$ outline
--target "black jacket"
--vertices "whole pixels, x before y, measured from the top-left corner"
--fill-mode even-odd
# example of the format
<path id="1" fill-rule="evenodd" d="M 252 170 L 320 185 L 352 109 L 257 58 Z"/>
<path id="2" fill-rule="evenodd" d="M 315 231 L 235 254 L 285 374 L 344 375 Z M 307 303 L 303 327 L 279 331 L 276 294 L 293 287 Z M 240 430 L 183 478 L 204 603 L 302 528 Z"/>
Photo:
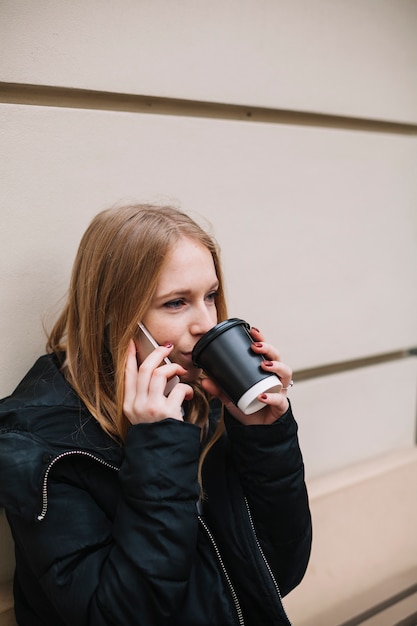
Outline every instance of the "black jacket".
<path id="1" fill-rule="evenodd" d="M 0 401 L 0 505 L 5 507 L 16 545 L 15 610 L 19 626 L 136 626 L 219 626 L 224 625 L 269 626 L 289 624 L 280 599 L 302 580 L 308 561 L 311 541 L 311 524 L 296 425 L 290 409 L 272 426 L 244 426 L 226 414 L 227 433 L 210 450 L 203 467 L 204 501 L 200 505 L 197 471 L 200 448 L 200 428 L 172 419 L 130 427 L 123 449 L 107 436 L 62 376 L 52 355 L 41 357 L 11 396 Z"/>

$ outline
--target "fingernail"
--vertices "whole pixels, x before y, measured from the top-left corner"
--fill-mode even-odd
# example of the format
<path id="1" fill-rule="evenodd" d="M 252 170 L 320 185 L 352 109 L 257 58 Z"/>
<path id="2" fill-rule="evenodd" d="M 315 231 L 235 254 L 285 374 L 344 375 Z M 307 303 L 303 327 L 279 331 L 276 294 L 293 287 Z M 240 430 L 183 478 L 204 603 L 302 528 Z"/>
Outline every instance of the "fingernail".
<path id="1" fill-rule="evenodd" d="M 261 348 L 263 347 L 263 343 L 261 342 L 254 342 L 254 346 L 259 347 L 257 348 Z"/>
<path id="2" fill-rule="evenodd" d="M 273 362 L 269 360 L 264 360 L 264 365 L 269 367 L 273 365 Z"/>
<path id="3" fill-rule="evenodd" d="M 165 344 L 164 342 L 164 347 L 169 348 L 173 347 L 173 344 L 170 342 L 166 342 Z"/>
<path id="4" fill-rule="evenodd" d="M 252 325 L 252 329 L 259 333 L 261 331 L 259 329 L 253 326 Z"/>
<path id="5" fill-rule="evenodd" d="M 260 398 L 264 400 L 268 399 L 267 398 L 267 394 L 263 393 L 264 394 L 261 394 Z"/>

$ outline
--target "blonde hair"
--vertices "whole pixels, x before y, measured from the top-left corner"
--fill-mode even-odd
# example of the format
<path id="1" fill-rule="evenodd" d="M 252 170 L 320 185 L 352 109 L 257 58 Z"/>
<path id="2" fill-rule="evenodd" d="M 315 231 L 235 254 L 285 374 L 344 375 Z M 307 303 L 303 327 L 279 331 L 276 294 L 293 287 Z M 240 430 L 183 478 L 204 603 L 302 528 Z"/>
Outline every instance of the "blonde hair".
<path id="1" fill-rule="evenodd" d="M 68 381 L 106 432 L 121 443 L 125 439 L 129 423 L 123 412 L 124 378 L 128 344 L 137 332 L 137 322 L 143 317 L 152 298 L 167 254 L 181 237 L 186 237 L 202 243 L 211 253 L 219 283 L 216 301 L 218 321 L 226 320 L 227 314 L 223 280 L 218 247 L 213 238 L 186 214 L 173 207 L 139 204 L 106 209 L 93 219 L 82 238 L 74 263 L 67 303 L 49 335 L 47 350 L 60 356 L 65 354 L 62 370 Z M 208 418 L 208 398 L 199 381 L 193 383 L 194 399 L 188 403 L 186 419 L 201 426 L 203 438 Z M 210 445 L 220 436 L 223 427 L 221 422 Z"/>

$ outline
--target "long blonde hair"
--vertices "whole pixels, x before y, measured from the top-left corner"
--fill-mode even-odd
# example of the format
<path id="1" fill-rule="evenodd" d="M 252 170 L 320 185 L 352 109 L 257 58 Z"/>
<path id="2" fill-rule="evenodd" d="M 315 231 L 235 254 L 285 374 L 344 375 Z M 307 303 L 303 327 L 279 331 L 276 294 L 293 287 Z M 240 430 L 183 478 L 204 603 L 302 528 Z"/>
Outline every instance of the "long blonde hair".
<path id="1" fill-rule="evenodd" d="M 65 354 L 62 370 L 68 381 L 106 432 L 122 443 L 125 439 L 129 423 L 123 412 L 124 378 L 128 344 L 137 331 L 137 322 L 143 317 L 152 298 L 167 254 L 181 237 L 185 236 L 203 244 L 211 253 L 219 283 L 218 295 L 216 299 L 218 322 L 227 318 L 223 279 L 218 247 L 214 239 L 186 214 L 173 207 L 140 204 L 112 208 L 102 211 L 93 219 L 82 238 L 74 264 L 67 303 L 49 335 L 47 350 L 58 355 Z M 200 425 L 203 433 L 207 424 L 208 410 L 208 399 L 198 380 L 194 385 L 194 396 L 187 409 L 187 420 Z M 219 436 L 221 425 L 215 438 Z"/>

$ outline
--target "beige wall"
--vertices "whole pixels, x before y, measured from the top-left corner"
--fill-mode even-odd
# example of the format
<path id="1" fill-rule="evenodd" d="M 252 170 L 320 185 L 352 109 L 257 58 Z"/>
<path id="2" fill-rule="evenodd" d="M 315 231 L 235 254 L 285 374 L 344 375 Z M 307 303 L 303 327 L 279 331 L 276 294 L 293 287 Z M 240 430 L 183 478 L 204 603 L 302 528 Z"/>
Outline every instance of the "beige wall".
<path id="1" fill-rule="evenodd" d="M 414 78 L 417 49 L 415 34 L 417 7 L 414 0 L 313 0 L 214 0 L 207 2 L 200 0 L 124 0 L 120 2 L 93 0 L 54 0 L 1 0 L 2 37 L 0 45 L 2 64 L 1 77 L 4 81 L 64 86 L 207 101 L 254 105 L 410 122 L 417 122 L 417 97 Z"/>
<path id="2" fill-rule="evenodd" d="M 94 213 L 115 202 L 169 199 L 211 224 L 223 250 L 231 315 L 243 317 L 264 330 L 300 376 L 291 395 L 298 420 L 310 488 L 340 471 L 344 486 L 360 484 L 358 468 L 398 454 L 414 463 L 415 441 L 417 357 L 405 356 L 417 343 L 417 87 L 415 76 L 417 57 L 417 4 L 412 0 L 304 0 L 163 1 L 123 0 L 119 2 L 44 0 L 3 0 L 0 4 L 0 120 L 2 245 L 0 249 L 0 396 L 9 393 L 43 348 L 42 317 L 52 318 L 66 289 L 73 257 L 81 235 Z M 326 584 L 317 565 L 332 555 L 318 548 L 306 581 L 296 593 Z M 318 533 L 326 527 L 320 513 L 323 500 L 313 498 Z M 361 523 L 353 499 L 346 515 L 353 525 Z M 387 557 L 380 566 L 381 577 L 389 577 L 391 562 Z M 389 471 L 381 460 L 381 490 Z M 350 574 L 339 568 L 341 588 Z M 291 609 L 296 618 L 303 599 Z M 372 565 L 376 550 L 370 550 L 368 563 Z M 416 545 L 404 543 L 404 554 Z"/>

